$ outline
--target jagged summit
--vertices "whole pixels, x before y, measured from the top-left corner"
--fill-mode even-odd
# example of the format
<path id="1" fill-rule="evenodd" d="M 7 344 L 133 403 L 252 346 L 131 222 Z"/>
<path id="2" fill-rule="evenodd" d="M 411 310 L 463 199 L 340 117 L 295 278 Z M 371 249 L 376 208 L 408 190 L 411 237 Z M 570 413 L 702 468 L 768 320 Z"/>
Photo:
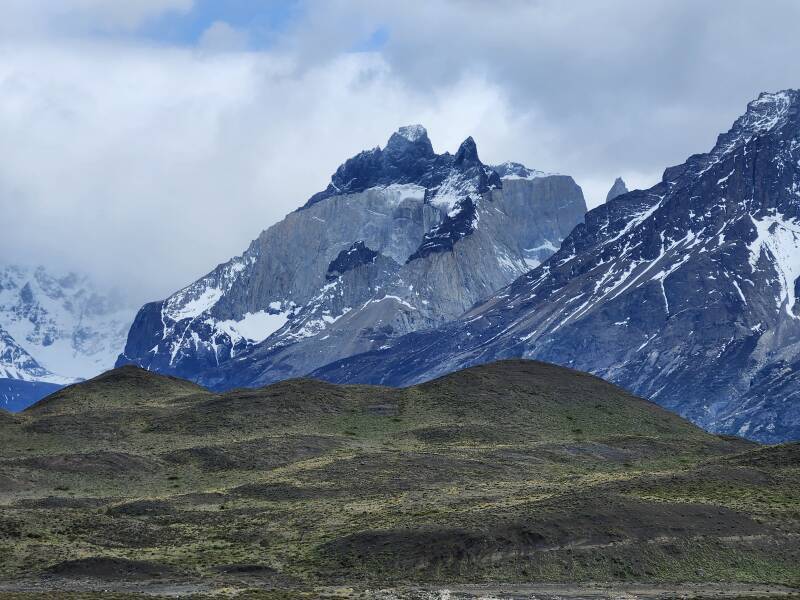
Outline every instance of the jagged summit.
<path id="1" fill-rule="evenodd" d="M 776 141 L 794 136 L 800 126 L 800 90 L 788 89 L 777 92 L 760 94 L 758 98 L 748 103 L 745 113 L 736 120 L 728 131 L 718 136 L 715 146 L 708 153 L 693 155 L 683 164 L 665 169 L 662 182 L 673 184 L 686 173 L 699 176 L 718 164 L 735 155 L 754 140 L 769 137 Z"/>
<path id="2" fill-rule="evenodd" d="M 614 183 L 607 194 L 606 201 L 607 202 L 621 195 L 628 193 L 628 189 L 624 181 L 621 177 L 617 177 Z"/>
<path id="3" fill-rule="evenodd" d="M 473 138 L 469 135 L 462 143 L 459 147 L 454 159 L 454 164 L 458 165 L 462 165 L 469 162 L 472 163 L 480 163 L 476 144 Z"/>
<path id="4" fill-rule="evenodd" d="M 461 144 L 455 155 L 446 152 L 440 155 L 436 154 L 428 137 L 426 129 L 420 125 L 409 125 L 401 127 L 391 135 L 384 148 L 378 147 L 364 151 L 346 161 L 335 172 L 328 187 L 310 198 L 301 210 L 333 196 L 362 192 L 370 188 L 412 184 L 427 189 L 429 199 L 436 195 L 441 188 L 452 192 L 454 179 L 473 179 L 480 176 L 481 182 L 476 185 L 461 186 L 475 193 L 482 193 L 491 187 L 501 187 L 500 178 L 481 163 L 474 139 L 470 136 Z"/>
<path id="5" fill-rule="evenodd" d="M 787 125 L 796 129 L 800 121 L 800 90 L 785 90 L 780 92 L 770 93 L 762 93 L 757 99 L 750 102 L 745 113 L 737 119 L 729 131 L 719 136 L 717 143 L 711 154 L 716 155 L 727 152 L 750 141 L 755 137 L 767 134 L 780 134 Z"/>
<path id="6" fill-rule="evenodd" d="M 331 181 L 327 188 L 311 197 L 301 210 L 333 196 L 361 192 L 372 187 L 412 183 L 424 185 L 432 172 L 445 166 L 439 163 L 452 161 L 451 155 L 441 155 L 450 159 L 443 161 L 434 151 L 425 128 L 420 125 L 402 126 L 390 136 L 384 148 L 377 147 L 363 151 L 345 161 L 331 177 Z"/>
<path id="7" fill-rule="evenodd" d="M 763 131 L 782 126 L 792 117 L 797 118 L 800 107 L 800 89 L 788 89 L 773 93 L 763 92 L 759 97 L 748 104 L 746 113 L 737 121 L 737 125 L 742 128 L 747 128 L 753 132 Z"/>

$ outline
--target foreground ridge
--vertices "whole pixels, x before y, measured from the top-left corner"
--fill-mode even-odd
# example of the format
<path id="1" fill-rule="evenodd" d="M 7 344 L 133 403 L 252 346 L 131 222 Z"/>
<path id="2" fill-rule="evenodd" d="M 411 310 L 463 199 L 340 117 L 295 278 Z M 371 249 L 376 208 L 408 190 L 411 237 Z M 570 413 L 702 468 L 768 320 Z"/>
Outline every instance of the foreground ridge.
<path id="1" fill-rule="evenodd" d="M 717 589 L 738 590 L 768 582 L 780 593 L 798 582 L 798 443 L 765 448 L 738 438 L 716 436 L 595 376 L 536 361 L 508 360 L 467 369 L 407 389 L 339 385 L 299 378 L 264 387 L 216 394 L 190 382 L 127 366 L 62 390 L 18 415 L 0 412 L 0 502 L 3 517 L 0 591 L 33 585 L 47 593 L 99 589 L 131 592 L 240 590 L 266 587 L 310 593 L 316 586 L 398 587 L 399 597 L 418 597 L 403 585 L 424 583 L 428 589 L 450 588 L 467 598 L 496 581 L 528 589 L 564 581 L 619 582 L 624 590 L 638 582 L 648 589 Z"/>

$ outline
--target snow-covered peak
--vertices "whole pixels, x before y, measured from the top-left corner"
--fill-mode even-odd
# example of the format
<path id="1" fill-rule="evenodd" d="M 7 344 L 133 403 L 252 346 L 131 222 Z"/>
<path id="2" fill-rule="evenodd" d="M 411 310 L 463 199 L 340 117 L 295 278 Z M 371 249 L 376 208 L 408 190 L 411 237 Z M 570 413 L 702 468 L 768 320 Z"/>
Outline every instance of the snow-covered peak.
<path id="1" fill-rule="evenodd" d="M 754 138 L 779 133 L 793 118 L 796 125 L 800 106 L 800 90 L 785 90 L 777 93 L 762 93 L 757 99 L 750 102 L 745 113 L 737 119 L 730 130 L 726 133 L 719 136 L 717 143 L 709 155 L 713 163 L 748 143 Z"/>
<path id="2" fill-rule="evenodd" d="M 11 379 L 25 381 L 36 381 L 63 385 L 74 383 L 73 379 L 58 376 L 43 367 L 23 348 L 19 345 L 7 331 L 0 326 L 0 379 Z"/>
<path id="3" fill-rule="evenodd" d="M 414 125 L 403 126 L 398 129 L 397 134 L 410 142 L 416 142 L 423 138 L 427 138 L 427 130 L 421 124 L 412 124 Z"/>
<path id="4" fill-rule="evenodd" d="M 478 169 L 488 170 L 479 160 L 475 142 L 470 136 L 461 144 L 456 154 L 436 154 L 424 128 L 420 124 L 401 127 L 391 135 L 385 147 L 359 153 L 344 162 L 333 175 L 327 188 L 311 197 L 303 208 L 307 208 L 330 197 L 359 193 L 372 188 L 411 184 L 419 186 L 432 192 L 452 175 L 451 171 L 457 170 L 464 173 Z M 488 171 L 482 178 L 490 180 L 497 177 Z M 476 173 L 468 173 L 468 177 L 474 177 Z M 500 186 L 499 177 L 495 185 Z"/>
<path id="5" fill-rule="evenodd" d="M 749 103 L 745 114 L 740 120 L 740 126 L 745 127 L 753 133 L 768 131 L 785 122 L 791 108 L 797 109 L 800 102 L 800 90 L 793 90 L 789 89 L 773 93 L 764 92 L 755 100 Z"/>
<path id="6" fill-rule="evenodd" d="M 663 176 L 663 181 L 673 185 L 686 174 L 692 181 L 729 157 L 735 156 L 743 149 L 747 153 L 746 147 L 754 140 L 769 138 L 780 144 L 788 135 L 794 138 L 800 133 L 800 90 L 786 90 L 773 93 L 762 93 L 757 99 L 750 102 L 745 113 L 736 119 L 730 130 L 720 135 L 715 145 L 709 153 L 692 155 L 686 163 L 666 169 Z"/>

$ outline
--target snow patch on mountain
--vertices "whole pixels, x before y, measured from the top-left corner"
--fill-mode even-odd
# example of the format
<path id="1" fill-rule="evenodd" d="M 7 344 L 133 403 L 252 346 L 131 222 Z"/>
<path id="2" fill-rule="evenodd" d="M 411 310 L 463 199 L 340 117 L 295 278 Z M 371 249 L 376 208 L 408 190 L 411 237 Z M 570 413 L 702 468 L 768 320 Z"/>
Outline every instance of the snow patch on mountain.
<path id="1" fill-rule="evenodd" d="M 192 319 L 198 317 L 211 308 L 218 302 L 223 295 L 223 290 L 216 288 L 207 288 L 201 292 L 199 296 L 184 302 L 185 298 L 179 295 L 170 299 L 165 308 L 165 314 L 174 320 L 179 321 L 185 319 Z"/>
<path id="2" fill-rule="evenodd" d="M 795 284 L 800 276 L 800 225 L 796 219 L 788 219 L 782 214 L 773 209 L 773 214 L 760 219 L 751 216 L 752 222 L 756 229 L 757 237 L 748 247 L 750 254 L 750 265 L 753 272 L 757 269 L 763 252 L 768 254 L 770 262 L 778 275 L 780 292 L 776 299 L 776 304 L 779 311 L 783 306 L 790 317 L 799 318 L 793 311 L 797 299 L 795 293 L 796 288 Z"/>
<path id="3" fill-rule="evenodd" d="M 559 175 L 559 173 L 547 172 L 531 169 L 520 163 L 509 161 L 500 164 L 490 166 L 503 180 L 512 180 L 523 179 L 528 180 Z"/>
<path id="4" fill-rule="evenodd" d="M 254 313 L 246 312 L 241 320 L 225 320 L 216 322 L 212 319 L 207 319 L 206 323 L 213 326 L 217 332 L 228 335 L 233 345 L 243 340 L 254 343 L 262 342 L 285 325 L 292 311 L 276 312 L 270 312 L 263 310 Z"/>
<path id="5" fill-rule="evenodd" d="M 470 196 L 475 197 L 479 195 L 478 187 L 475 181 L 470 179 L 465 179 L 459 172 L 452 172 L 442 183 L 436 191 L 429 203 L 445 212 L 449 217 L 453 217 L 461 211 L 461 201 Z"/>
<path id="6" fill-rule="evenodd" d="M 421 124 L 413 124 L 415 125 L 403 126 L 398 129 L 398 134 L 406 139 L 410 142 L 416 142 L 427 137 L 427 131 Z"/>
<path id="7" fill-rule="evenodd" d="M 381 190 L 387 201 L 387 206 L 394 208 L 399 205 L 403 200 L 411 200 L 420 202 L 424 201 L 426 191 L 425 187 L 415 184 L 402 184 L 397 183 L 386 186 L 380 186 L 372 189 Z"/>

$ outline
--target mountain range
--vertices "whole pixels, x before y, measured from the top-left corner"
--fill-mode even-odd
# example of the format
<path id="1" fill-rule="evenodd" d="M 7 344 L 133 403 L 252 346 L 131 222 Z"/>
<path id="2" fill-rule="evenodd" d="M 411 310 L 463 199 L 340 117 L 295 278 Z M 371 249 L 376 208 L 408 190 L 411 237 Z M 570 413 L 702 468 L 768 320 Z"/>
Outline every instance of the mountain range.
<path id="1" fill-rule="evenodd" d="M 761 94 L 708 153 L 691 156 L 685 163 L 666 169 L 661 182 L 647 190 L 625 193 L 590 211 L 549 259 L 452 322 L 435 329 L 402 337 L 386 348 L 343 360 L 313 373 L 330 381 L 407 385 L 467 366 L 507 357 L 535 358 L 594 373 L 688 418 L 707 429 L 772 442 L 800 438 L 800 209 L 800 90 Z"/>
<path id="2" fill-rule="evenodd" d="M 116 362 L 183 377 L 215 390 L 258 386 L 308 374 L 334 382 L 409 386 L 464 367 L 503 358 L 534 358 L 591 372 L 675 411 L 707 429 L 774 443 L 800 437 L 800 305 L 800 91 L 762 93 L 707 153 L 690 156 L 683 164 L 666 169 L 661 181 L 650 189 L 629 191 L 620 177 L 613 184 L 606 203 L 587 213 L 582 193 L 570 176 L 544 173 L 514 162 L 488 166 L 480 160 L 474 139 L 468 137 L 454 153 L 436 154 L 423 126 L 400 127 L 385 144 L 349 158 L 334 173 L 328 186 L 280 222 L 265 230 L 243 253 L 165 299 L 140 308 Z M 50 289 L 72 285 L 41 273 L 2 284 L 4 380 L 59 386 L 69 377 L 60 348 L 73 347 L 73 356 L 108 365 L 108 349 L 121 347 L 121 340 L 107 341 L 98 331 L 118 331 L 125 318 L 115 316 L 85 337 L 66 326 L 53 338 L 32 306 L 52 306 Z"/>

